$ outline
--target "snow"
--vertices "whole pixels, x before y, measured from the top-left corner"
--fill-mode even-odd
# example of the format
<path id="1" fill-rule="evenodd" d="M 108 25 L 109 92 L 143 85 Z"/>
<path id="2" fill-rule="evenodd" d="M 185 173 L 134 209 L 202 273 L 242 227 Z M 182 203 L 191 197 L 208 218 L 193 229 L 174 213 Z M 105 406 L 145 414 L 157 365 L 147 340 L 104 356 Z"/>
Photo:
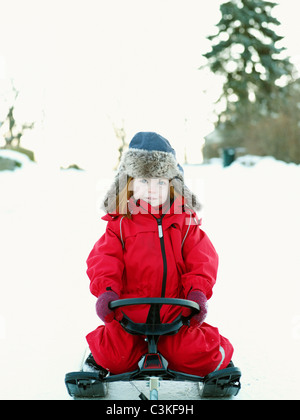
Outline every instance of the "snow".
<path id="1" fill-rule="evenodd" d="M 95 298 L 89 293 L 89 282 L 85 273 L 85 260 L 94 243 L 105 229 L 105 223 L 100 220 L 99 200 L 112 179 L 100 171 L 61 170 L 55 167 L 45 167 L 35 163 L 27 162 L 20 170 L 0 172 L 0 373 L 0 399 L 69 399 L 64 384 L 64 373 L 77 369 L 86 344 L 84 336 L 100 323 L 94 311 Z M 202 228 L 208 233 L 220 256 L 220 269 L 213 296 L 209 303 L 207 322 L 219 328 L 221 334 L 229 338 L 235 347 L 234 363 L 242 369 L 242 389 L 236 399 L 299 399 L 300 394 L 298 385 L 300 344 L 299 268 L 300 200 L 300 165 L 288 164 L 269 158 L 246 157 L 233 163 L 225 169 L 217 159 L 213 164 L 185 166 L 186 181 L 195 190 L 204 203 Z M 159 398 L 172 400 L 197 399 L 197 385 L 190 383 L 164 383 L 160 387 Z M 138 399 L 138 391 L 128 383 L 111 383 L 107 399 Z M 148 393 L 144 383 L 135 383 L 144 393 Z"/>
<path id="2" fill-rule="evenodd" d="M 13 150 L 7 149 L 0 149 L 0 157 L 5 158 L 11 159 L 16 161 L 22 164 L 23 167 L 29 164 L 30 164 L 31 161 L 28 156 L 22 153 L 17 152 Z"/>

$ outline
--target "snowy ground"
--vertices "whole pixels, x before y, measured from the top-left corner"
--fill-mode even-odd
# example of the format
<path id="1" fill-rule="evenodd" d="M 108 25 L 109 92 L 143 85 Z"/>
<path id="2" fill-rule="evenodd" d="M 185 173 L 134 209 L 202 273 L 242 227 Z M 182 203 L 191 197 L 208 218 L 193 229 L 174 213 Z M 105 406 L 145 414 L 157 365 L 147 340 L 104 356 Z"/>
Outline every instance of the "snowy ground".
<path id="1" fill-rule="evenodd" d="M 67 171 L 26 163 L 23 168 L 14 172 L 0 171 L 0 399 L 69 399 L 64 384 L 65 372 L 76 370 L 85 345 L 85 335 L 97 326 L 99 321 L 94 311 L 95 300 L 89 292 L 89 283 L 85 273 L 85 260 L 91 248 L 105 228 L 105 223 L 99 220 L 98 201 L 110 181 L 99 174 L 71 170 Z M 211 238 L 220 256 L 219 276 L 209 307 L 207 322 L 218 327 L 221 333 L 230 339 L 235 348 L 234 361 L 242 370 L 242 390 L 236 399 L 299 399 L 300 309 L 300 257 L 299 248 L 300 226 L 300 167 L 265 158 L 250 167 L 238 162 L 224 169 L 218 161 L 211 165 L 185 167 L 186 181 L 198 194 L 204 203 L 203 228 Z M 160 392 L 160 399 L 198 399 L 196 385 L 187 383 L 163 383 Z M 110 385 L 109 399 L 138 399 L 138 392 L 128 383 Z M 142 382 L 140 389 L 147 392 Z"/>

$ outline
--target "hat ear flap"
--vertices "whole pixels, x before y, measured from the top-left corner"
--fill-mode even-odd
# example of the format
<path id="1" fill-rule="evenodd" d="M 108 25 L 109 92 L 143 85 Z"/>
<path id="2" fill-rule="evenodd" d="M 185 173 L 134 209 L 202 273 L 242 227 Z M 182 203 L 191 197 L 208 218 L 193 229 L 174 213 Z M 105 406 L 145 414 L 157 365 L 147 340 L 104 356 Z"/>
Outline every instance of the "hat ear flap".
<path id="1" fill-rule="evenodd" d="M 202 206 L 195 194 L 185 185 L 181 178 L 177 177 L 176 177 L 171 180 L 170 184 L 174 187 L 175 192 L 184 198 L 184 205 L 191 209 L 195 210 L 196 211 L 200 211 L 202 208 Z"/>
<path id="2" fill-rule="evenodd" d="M 101 208 L 107 213 L 112 213 L 116 212 L 117 204 L 117 200 L 120 194 L 124 189 L 125 188 L 127 188 L 127 183 L 129 179 L 129 176 L 125 173 L 123 172 L 116 175 L 113 183 L 107 192 L 104 198 Z"/>

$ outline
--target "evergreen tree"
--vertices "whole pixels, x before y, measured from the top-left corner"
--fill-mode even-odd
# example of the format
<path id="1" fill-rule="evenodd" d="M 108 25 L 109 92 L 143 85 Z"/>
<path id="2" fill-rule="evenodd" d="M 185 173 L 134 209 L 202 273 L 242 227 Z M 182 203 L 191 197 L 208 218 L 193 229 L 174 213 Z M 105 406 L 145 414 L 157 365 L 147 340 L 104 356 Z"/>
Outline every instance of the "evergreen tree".
<path id="1" fill-rule="evenodd" d="M 212 50 L 204 55 L 212 72 L 222 75 L 225 79 L 221 99 L 225 99 L 225 112 L 219 116 L 219 122 L 234 121 L 238 118 L 249 118 L 249 114 L 253 114 L 253 103 L 255 103 L 255 114 L 266 114 L 273 111 L 274 101 L 280 90 L 278 80 L 283 76 L 290 78 L 293 68 L 288 58 L 284 58 L 282 53 L 285 48 L 276 46 L 276 43 L 282 39 L 274 30 L 281 23 L 271 14 L 276 3 L 262 0 L 232 0 L 221 5 L 220 9 L 222 16 L 217 25 L 218 33 L 207 38 L 212 42 Z"/>

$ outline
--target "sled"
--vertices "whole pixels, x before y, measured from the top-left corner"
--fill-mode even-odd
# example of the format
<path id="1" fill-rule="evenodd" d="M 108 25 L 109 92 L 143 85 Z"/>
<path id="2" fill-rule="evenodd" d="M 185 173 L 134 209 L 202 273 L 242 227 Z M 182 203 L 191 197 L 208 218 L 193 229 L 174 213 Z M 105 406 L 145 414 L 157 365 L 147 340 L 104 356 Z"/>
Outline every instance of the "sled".
<path id="1" fill-rule="evenodd" d="M 200 311 L 199 305 L 193 301 L 183 299 L 167 298 L 134 298 L 130 299 L 122 299 L 111 302 L 110 307 L 112 310 L 126 306 L 137 305 L 150 305 L 149 311 L 146 323 L 136 323 L 123 313 L 123 319 L 119 322 L 125 330 L 130 334 L 146 336 L 146 340 L 148 344 L 148 353 L 142 356 L 138 364 L 138 368 L 133 371 L 120 374 L 109 374 L 103 378 L 99 372 L 82 372 L 84 371 L 66 373 L 65 382 L 69 395 L 75 399 L 89 398 L 88 399 L 105 397 L 107 393 L 109 383 L 119 381 L 147 381 L 149 384 L 149 399 L 142 392 L 139 397 L 143 399 L 158 400 L 159 382 L 163 380 L 174 381 L 190 381 L 198 383 L 200 398 L 229 398 L 237 395 L 241 387 L 240 381 L 241 373 L 240 369 L 232 365 L 224 369 L 213 372 L 205 376 L 198 376 L 172 370 L 168 368 L 168 362 L 157 350 L 157 344 L 160 336 L 176 334 L 183 325 L 187 325 L 190 318 Z M 160 317 L 160 310 L 163 305 L 176 305 L 184 308 L 188 308 L 192 311 L 189 316 L 185 317 L 181 314 L 171 323 L 162 323 Z"/>

